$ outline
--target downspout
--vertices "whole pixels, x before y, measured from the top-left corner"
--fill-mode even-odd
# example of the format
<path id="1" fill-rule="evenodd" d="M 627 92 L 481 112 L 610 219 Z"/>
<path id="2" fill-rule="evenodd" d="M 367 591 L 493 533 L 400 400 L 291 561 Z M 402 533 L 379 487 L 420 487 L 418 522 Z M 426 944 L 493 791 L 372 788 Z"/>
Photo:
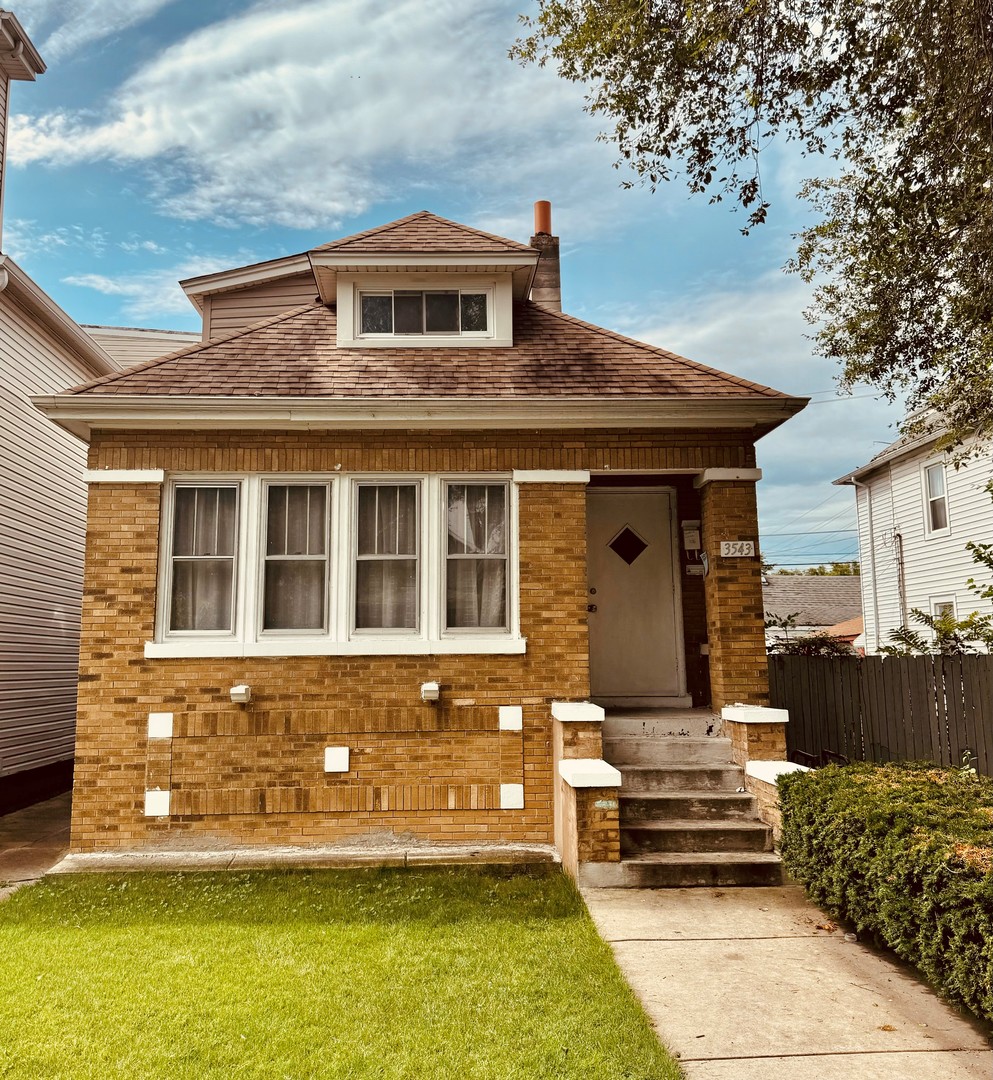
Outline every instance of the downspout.
<path id="1" fill-rule="evenodd" d="M 904 561 L 903 538 L 901 533 L 897 532 L 893 536 L 897 565 L 898 600 L 899 606 L 901 626 L 906 626 L 907 620 L 906 587 Z"/>
<path id="2" fill-rule="evenodd" d="M 867 508 L 868 542 L 870 569 L 869 577 L 872 595 L 873 629 L 873 652 L 877 651 L 879 646 L 879 609 L 876 576 L 871 490 L 871 486 L 853 478 L 849 481 L 858 489 L 862 489 L 866 492 Z"/>

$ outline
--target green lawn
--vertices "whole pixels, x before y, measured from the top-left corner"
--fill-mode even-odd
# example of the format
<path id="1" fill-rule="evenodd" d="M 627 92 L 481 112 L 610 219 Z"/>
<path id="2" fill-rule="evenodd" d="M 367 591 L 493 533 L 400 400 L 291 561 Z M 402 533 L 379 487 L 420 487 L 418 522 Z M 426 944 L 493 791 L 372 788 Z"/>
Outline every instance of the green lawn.
<path id="1" fill-rule="evenodd" d="M 678 1078 L 680 1068 L 661 1047 L 567 878 L 551 867 L 521 871 L 470 869 L 96 875 L 51 878 L 17 892 L 0 906 L 0 1077 L 107 1077 L 414 1078 L 418 1080 L 574 1077 L 589 1080 Z"/>

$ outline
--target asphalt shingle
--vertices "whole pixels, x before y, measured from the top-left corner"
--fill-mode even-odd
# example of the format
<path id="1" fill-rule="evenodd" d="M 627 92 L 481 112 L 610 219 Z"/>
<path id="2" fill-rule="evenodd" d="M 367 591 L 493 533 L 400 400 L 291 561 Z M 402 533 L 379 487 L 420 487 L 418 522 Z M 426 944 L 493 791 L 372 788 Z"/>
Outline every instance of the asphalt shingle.
<path id="1" fill-rule="evenodd" d="M 79 394 L 381 398 L 467 398 L 500 399 L 578 397 L 696 397 L 730 399 L 787 399 L 787 395 L 528 302 L 515 304 L 513 347 L 337 347 L 335 311 L 319 303 L 297 308 L 216 341 L 200 344 L 73 389 Z"/>

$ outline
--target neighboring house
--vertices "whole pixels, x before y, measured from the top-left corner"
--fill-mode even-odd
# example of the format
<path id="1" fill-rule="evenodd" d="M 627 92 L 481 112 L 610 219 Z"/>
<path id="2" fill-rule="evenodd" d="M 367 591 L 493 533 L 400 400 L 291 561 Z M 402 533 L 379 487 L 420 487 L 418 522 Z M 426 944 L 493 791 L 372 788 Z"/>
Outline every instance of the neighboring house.
<path id="1" fill-rule="evenodd" d="M 183 283 L 204 316 L 206 341 L 168 357 L 36 400 L 44 414 L 90 443 L 88 545 L 72 844 L 75 852 L 131 848 L 325 843 L 356 837 L 405 835 L 438 841 L 553 841 L 552 701 L 596 701 L 623 707 L 764 702 L 768 692 L 755 495 L 755 442 L 804 406 L 796 399 L 564 315 L 560 312 L 557 238 L 551 235 L 549 204 L 539 203 L 532 243 L 518 243 L 422 212 L 304 253 Z"/>
<path id="2" fill-rule="evenodd" d="M 857 616 L 843 621 L 826 628 L 822 631 L 826 636 L 850 646 L 856 651 L 864 655 L 864 621 L 862 615 Z"/>
<path id="3" fill-rule="evenodd" d="M 763 601 L 766 618 L 782 620 L 794 615 L 796 623 L 787 630 L 776 626 L 766 628 L 767 644 L 783 636 L 798 637 L 824 632 L 835 624 L 849 620 L 861 614 L 860 577 L 845 575 L 818 575 L 768 574 L 763 583 Z"/>
<path id="4" fill-rule="evenodd" d="M 83 324 L 82 329 L 122 368 L 157 358 L 199 341 L 202 336 L 198 333 L 181 331 L 101 326 Z"/>
<path id="5" fill-rule="evenodd" d="M 0 253 L 0 423 L 3 429 L 0 468 L 0 812 L 69 785 L 73 750 L 86 494 L 82 476 L 87 448 L 77 439 L 47 422 L 31 405 L 30 396 L 53 392 L 71 382 L 116 372 L 116 364 L 8 256 Z M 46 68 L 14 16 L 0 10 L 0 211 L 5 184 L 6 133 L 11 80 L 32 80 Z"/>
<path id="6" fill-rule="evenodd" d="M 897 440 L 866 464 L 834 482 L 854 486 L 858 518 L 866 653 L 875 653 L 889 642 L 889 632 L 904 624 L 914 625 L 911 614 L 915 608 L 930 614 L 950 613 L 961 619 L 973 612 L 993 614 L 993 602 L 979 599 L 967 586 L 969 577 L 988 584 L 988 573 L 974 562 L 966 546 L 969 541 L 986 542 L 993 540 L 993 499 L 988 487 L 993 476 L 993 459 L 988 448 L 955 467 L 950 456 L 936 449 L 936 436 Z"/>
<path id="7" fill-rule="evenodd" d="M 0 458 L 0 814 L 70 786 L 72 773 L 87 489 L 83 479 L 87 447 L 77 437 L 50 424 L 31 404 L 31 396 L 55 393 L 67 385 L 116 372 L 149 345 L 141 331 L 107 331 L 114 343 L 89 335 L 64 313 L 4 251 L 0 234 L 0 421 L 3 431 Z M 6 133 L 11 80 L 32 80 L 46 68 L 13 14 L 0 10 L 0 227 L 5 183 Z M 159 335 L 153 348 L 159 353 L 178 346 L 175 338 Z M 197 336 L 181 335 L 183 344 Z"/>

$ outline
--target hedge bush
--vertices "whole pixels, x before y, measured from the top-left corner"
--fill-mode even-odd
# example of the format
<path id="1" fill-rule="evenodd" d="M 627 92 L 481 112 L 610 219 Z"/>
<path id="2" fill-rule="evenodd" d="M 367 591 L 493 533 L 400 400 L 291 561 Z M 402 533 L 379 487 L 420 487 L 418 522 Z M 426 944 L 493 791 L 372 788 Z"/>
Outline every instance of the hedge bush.
<path id="1" fill-rule="evenodd" d="M 783 820 L 783 858 L 788 871 L 806 887 L 812 899 L 916 966 L 942 994 L 993 1021 L 993 782 L 970 773 L 920 763 L 880 765 L 861 763 L 784 776 L 779 783 Z"/>

